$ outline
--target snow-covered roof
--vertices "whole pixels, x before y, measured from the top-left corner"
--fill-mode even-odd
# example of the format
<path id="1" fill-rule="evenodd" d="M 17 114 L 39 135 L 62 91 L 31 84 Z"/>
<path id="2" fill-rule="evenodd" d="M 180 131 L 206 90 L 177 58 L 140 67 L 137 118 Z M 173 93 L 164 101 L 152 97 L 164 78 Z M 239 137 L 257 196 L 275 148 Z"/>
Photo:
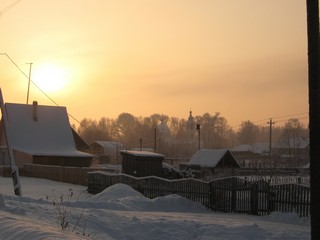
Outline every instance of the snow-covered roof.
<path id="1" fill-rule="evenodd" d="M 132 155 L 142 157 L 159 157 L 164 158 L 165 156 L 161 154 L 147 151 L 142 151 L 126 150 L 122 150 L 119 152 Z"/>
<path id="2" fill-rule="evenodd" d="M 109 149 L 113 149 L 115 150 L 120 147 L 121 148 L 125 146 L 121 143 L 112 141 L 95 141 L 94 143 L 98 144 L 99 145 L 105 149 L 105 150 Z"/>
<path id="3" fill-rule="evenodd" d="M 245 144 L 239 145 L 235 147 L 230 150 L 232 152 L 249 152 L 261 154 L 269 151 L 269 143 L 258 143 L 254 144 Z"/>
<path id="4" fill-rule="evenodd" d="M 199 165 L 202 167 L 216 167 L 217 165 L 229 150 L 225 149 L 213 149 L 215 150 L 209 149 L 204 149 L 197 151 L 192 157 L 188 163 L 188 165 Z"/>
<path id="5" fill-rule="evenodd" d="M 308 147 L 310 143 L 310 139 L 309 138 L 301 137 L 297 137 L 299 138 L 294 138 L 284 139 L 275 144 L 274 144 L 273 148 L 280 148 L 284 149 L 289 148 L 303 149 Z"/>
<path id="6" fill-rule="evenodd" d="M 57 156 L 80 157 L 92 157 L 93 155 L 78 151 L 76 148 L 66 109 L 65 107 L 51 106 L 36 105 L 37 110 L 36 111 L 37 119 L 33 120 L 33 105 L 10 103 L 6 103 L 5 106 L 8 117 L 10 133 L 13 149 L 33 155 L 42 156 Z"/>

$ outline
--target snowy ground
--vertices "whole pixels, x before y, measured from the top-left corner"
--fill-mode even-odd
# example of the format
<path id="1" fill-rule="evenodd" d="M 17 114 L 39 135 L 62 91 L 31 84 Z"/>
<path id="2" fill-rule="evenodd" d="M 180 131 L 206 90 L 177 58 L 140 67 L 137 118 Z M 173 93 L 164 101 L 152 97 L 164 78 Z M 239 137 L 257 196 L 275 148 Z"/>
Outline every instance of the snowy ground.
<path id="1" fill-rule="evenodd" d="M 308 218 L 300 218 L 294 214 L 274 213 L 269 216 L 262 217 L 246 215 L 226 214 L 210 212 L 200 205 L 175 195 L 157 198 L 152 200 L 146 198 L 128 186 L 121 184 L 115 185 L 96 195 L 87 194 L 86 187 L 40 179 L 20 177 L 23 197 L 17 197 L 13 195 L 11 178 L 0 178 L 0 239 L 33 239 L 109 239 L 166 240 L 181 239 L 185 240 L 198 239 L 218 240 L 233 239 L 242 240 L 285 239 L 296 240 L 310 239 L 310 222 Z M 60 202 L 59 194 L 63 194 L 63 203 L 69 203 L 66 214 L 69 230 L 61 230 L 58 223 L 58 214 L 57 207 L 63 205 L 53 205 L 55 195 Z M 72 200 L 68 202 L 69 188 L 73 193 Z"/>

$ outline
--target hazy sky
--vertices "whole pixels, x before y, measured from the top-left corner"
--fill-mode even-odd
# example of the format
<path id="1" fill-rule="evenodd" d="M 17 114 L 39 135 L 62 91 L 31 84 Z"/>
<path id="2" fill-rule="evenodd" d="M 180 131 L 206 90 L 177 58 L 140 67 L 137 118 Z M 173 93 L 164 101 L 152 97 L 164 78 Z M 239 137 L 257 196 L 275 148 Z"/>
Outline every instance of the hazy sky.
<path id="1" fill-rule="evenodd" d="M 136 116 L 148 116 L 154 113 L 161 113 L 171 116 L 187 118 L 191 108 L 194 115 L 220 112 L 232 127 L 246 120 L 254 121 L 271 117 L 284 116 L 308 112 L 306 5 L 304 0 L 115 0 L 57 0 L 53 1 L 37 0 L 1 0 L 0 5 L 0 52 L 7 53 L 23 72 L 29 75 L 29 62 L 33 62 L 31 77 L 46 93 L 60 105 L 68 108 L 69 113 L 80 120 L 86 117 L 99 120 L 103 116 L 115 118 L 122 112 L 128 112 Z M 28 81 L 5 55 L 0 55 L 0 85 L 6 102 L 26 103 Z M 29 101 L 38 100 L 39 104 L 54 105 L 35 86 L 31 84 Z M 50 81 L 61 85 L 48 86 Z"/>

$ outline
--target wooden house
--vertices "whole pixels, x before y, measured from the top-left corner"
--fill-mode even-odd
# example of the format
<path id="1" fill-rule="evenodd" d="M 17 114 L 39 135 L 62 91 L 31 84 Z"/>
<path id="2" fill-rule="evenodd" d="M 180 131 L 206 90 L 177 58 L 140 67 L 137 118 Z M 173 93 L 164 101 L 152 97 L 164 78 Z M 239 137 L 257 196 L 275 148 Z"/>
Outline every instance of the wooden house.
<path id="1" fill-rule="evenodd" d="M 162 172 L 162 164 L 164 157 L 164 155 L 152 152 L 144 151 L 125 150 L 121 150 L 122 160 L 122 171 L 123 173 L 139 177 L 148 176 L 161 176 Z"/>
<path id="2" fill-rule="evenodd" d="M 184 164 L 187 169 L 190 169 L 202 171 L 209 171 L 213 173 L 225 173 L 232 172 L 234 168 L 240 168 L 239 164 L 232 154 L 228 149 L 201 149 L 194 154 L 188 163 Z"/>
<path id="3" fill-rule="evenodd" d="M 80 141 L 78 135 L 75 142 L 73 130 L 70 125 L 66 108 L 57 106 L 48 106 L 38 105 L 36 101 L 30 105 L 25 104 L 5 103 L 5 110 L 7 114 L 12 147 L 17 167 L 22 167 L 24 163 L 34 164 L 55 165 L 64 166 L 87 167 L 91 165 L 93 155 L 83 152 L 78 150 L 76 146 L 80 146 L 85 149 L 85 143 Z M 4 163 L 9 163 L 8 156 L 5 152 L 6 148 L 6 139 L 3 124 L 1 124 L 0 133 L 0 144 Z"/>

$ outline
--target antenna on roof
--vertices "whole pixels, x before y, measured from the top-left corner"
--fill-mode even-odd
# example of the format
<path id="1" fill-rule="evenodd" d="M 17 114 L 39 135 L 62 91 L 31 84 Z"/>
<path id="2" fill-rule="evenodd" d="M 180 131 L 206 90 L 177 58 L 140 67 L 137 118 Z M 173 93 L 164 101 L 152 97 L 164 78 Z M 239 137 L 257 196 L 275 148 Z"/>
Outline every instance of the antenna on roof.
<path id="1" fill-rule="evenodd" d="M 34 63 L 29 62 L 31 63 L 25 63 L 30 65 L 29 71 L 28 84 L 27 96 L 27 100 L 26 104 L 28 104 L 29 97 L 29 93 L 31 78 L 31 74 L 32 64 Z"/>

